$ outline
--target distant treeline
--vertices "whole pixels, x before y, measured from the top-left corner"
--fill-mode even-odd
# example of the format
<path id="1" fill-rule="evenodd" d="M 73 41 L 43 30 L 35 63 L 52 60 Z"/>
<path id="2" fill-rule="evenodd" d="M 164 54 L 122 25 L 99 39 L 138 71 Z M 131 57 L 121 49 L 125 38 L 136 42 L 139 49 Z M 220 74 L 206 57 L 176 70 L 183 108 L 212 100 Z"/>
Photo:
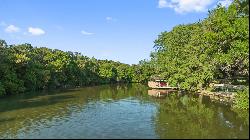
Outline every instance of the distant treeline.
<path id="1" fill-rule="evenodd" d="M 30 44 L 12 45 L 8 45 L 4 40 L 0 40 L 0 95 L 16 94 L 21 92 L 38 90 L 45 89 L 65 88 L 72 87 L 76 87 L 88 85 L 95 85 L 109 83 L 123 82 L 127 83 L 134 82 L 145 82 L 151 74 L 149 73 L 151 72 L 149 63 L 145 61 L 140 61 L 139 65 L 129 65 L 118 62 L 111 61 L 105 60 L 98 60 L 94 58 L 90 58 L 82 55 L 76 52 L 65 52 L 60 50 L 54 49 L 50 49 L 43 47 L 40 48 L 34 47 Z"/>

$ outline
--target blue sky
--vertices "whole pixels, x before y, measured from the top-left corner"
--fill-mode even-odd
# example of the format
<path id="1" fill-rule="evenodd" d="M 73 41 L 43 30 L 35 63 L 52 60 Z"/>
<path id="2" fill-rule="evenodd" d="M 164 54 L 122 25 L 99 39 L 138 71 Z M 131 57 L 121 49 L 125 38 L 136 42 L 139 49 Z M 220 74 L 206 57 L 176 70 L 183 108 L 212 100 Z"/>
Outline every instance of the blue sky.
<path id="1" fill-rule="evenodd" d="M 212 9 L 218 2 L 225 6 L 229 4 L 231 0 L 142 0 L 0 0 L 0 39 L 4 39 L 9 44 L 31 43 L 34 46 L 58 49 L 65 51 L 80 52 L 84 55 L 91 57 L 93 56 L 98 59 L 108 59 L 129 64 L 137 64 L 140 60 L 149 59 L 150 52 L 153 51 L 154 41 L 161 32 L 165 31 L 169 31 L 175 26 L 179 24 L 185 24 L 195 22 L 206 17 L 208 9 Z"/>

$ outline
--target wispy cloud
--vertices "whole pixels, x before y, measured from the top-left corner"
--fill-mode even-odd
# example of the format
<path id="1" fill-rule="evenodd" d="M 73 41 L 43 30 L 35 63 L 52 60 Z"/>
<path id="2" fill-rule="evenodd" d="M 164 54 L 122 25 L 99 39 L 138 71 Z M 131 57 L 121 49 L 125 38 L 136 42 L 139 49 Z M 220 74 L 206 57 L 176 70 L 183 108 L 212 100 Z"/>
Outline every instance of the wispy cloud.
<path id="1" fill-rule="evenodd" d="M 40 28 L 29 27 L 28 30 L 29 34 L 30 33 L 32 34 L 30 35 L 37 36 L 45 34 L 45 31 Z"/>
<path id="2" fill-rule="evenodd" d="M 105 18 L 107 22 L 116 21 L 116 19 L 112 17 L 109 16 Z"/>
<path id="3" fill-rule="evenodd" d="M 5 32 L 10 33 L 19 32 L 20 30 L 20 28 L 16 26 L 12 25 L 10 25 L 6 27 Z"/>
<path id="4" fill-rule="evenodd" d="M 107 22 L 108 21 L 113 20 L 113 18 L 111 17 L 106 17 Z"/>
<path id="5" fill-rule="evenodd" d="M 177 13 L 181 13 L 196 12 L 202 12 L 207 11 L 209 4 L 210 6 L 213 2 L 213 0 L 159 0 L 158 3 L 158 7 L 161 8 L 170 8 L 174 9 Z"/>
<path id="6" fill-rule="evenodd" d="M 159 8 L 163 8 L 168 7 L 168 4 L 166 0 L 159 0 L 158 5 Z"/>
<path id="7" fill-rule="evenodd" d="M 80 32 L 84 35 L 93 35 L 95 33 L 88 32 L 83 30 Z"/>

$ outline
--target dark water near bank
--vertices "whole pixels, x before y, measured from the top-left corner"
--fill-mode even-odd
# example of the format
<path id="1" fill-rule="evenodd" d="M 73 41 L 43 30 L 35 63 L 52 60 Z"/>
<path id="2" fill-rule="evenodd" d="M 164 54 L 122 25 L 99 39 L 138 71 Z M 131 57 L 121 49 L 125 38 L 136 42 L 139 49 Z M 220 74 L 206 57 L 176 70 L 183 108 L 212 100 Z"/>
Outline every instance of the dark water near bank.
<path id="1" fill-rule="evenodd" d="M 229 107 L 209 101 L 207 98 L 192 97 L 178 93 L 169 93 L 167 96 L 158 98 L 153 96 L 153 93 L 148 91 L 147 86 L 137 84 L 131 85 L 112 85 L 89 87 L 64 91 L 58 91 L 51 93 L 46 93 L 26 94 L 8 97 L 0 99 L 0 138 L 249 138 L 249 122 L 248 117 L 244 117 L 244 113 L 239 115 L 235 112 L 231 111 Z"/>

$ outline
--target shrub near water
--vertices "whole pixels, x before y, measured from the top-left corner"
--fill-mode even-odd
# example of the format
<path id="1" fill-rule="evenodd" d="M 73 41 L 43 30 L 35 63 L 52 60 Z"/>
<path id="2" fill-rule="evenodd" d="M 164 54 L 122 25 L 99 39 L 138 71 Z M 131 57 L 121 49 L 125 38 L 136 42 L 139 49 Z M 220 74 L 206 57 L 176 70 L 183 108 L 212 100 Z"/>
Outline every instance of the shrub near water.
<path id="1" fill-rule="evenodd" d="M 235 100 L 232 107 L 232 110 L 238 114 L 238 117 L 242 119 L 245 125 L 249 126 L 249 87 L 246 88 L 242 91 L 238 91 L 236 95 Z"/>
<path id="2" fill-rule="evenodd" d="M 236 95 L 235 100 L 233 104 L 233 108 L 238 109 L 242 109 L 246 110 L 244 109 L 249 109 L 249 87 L 246 88 L 242 91 L 238 91 Z"/>

